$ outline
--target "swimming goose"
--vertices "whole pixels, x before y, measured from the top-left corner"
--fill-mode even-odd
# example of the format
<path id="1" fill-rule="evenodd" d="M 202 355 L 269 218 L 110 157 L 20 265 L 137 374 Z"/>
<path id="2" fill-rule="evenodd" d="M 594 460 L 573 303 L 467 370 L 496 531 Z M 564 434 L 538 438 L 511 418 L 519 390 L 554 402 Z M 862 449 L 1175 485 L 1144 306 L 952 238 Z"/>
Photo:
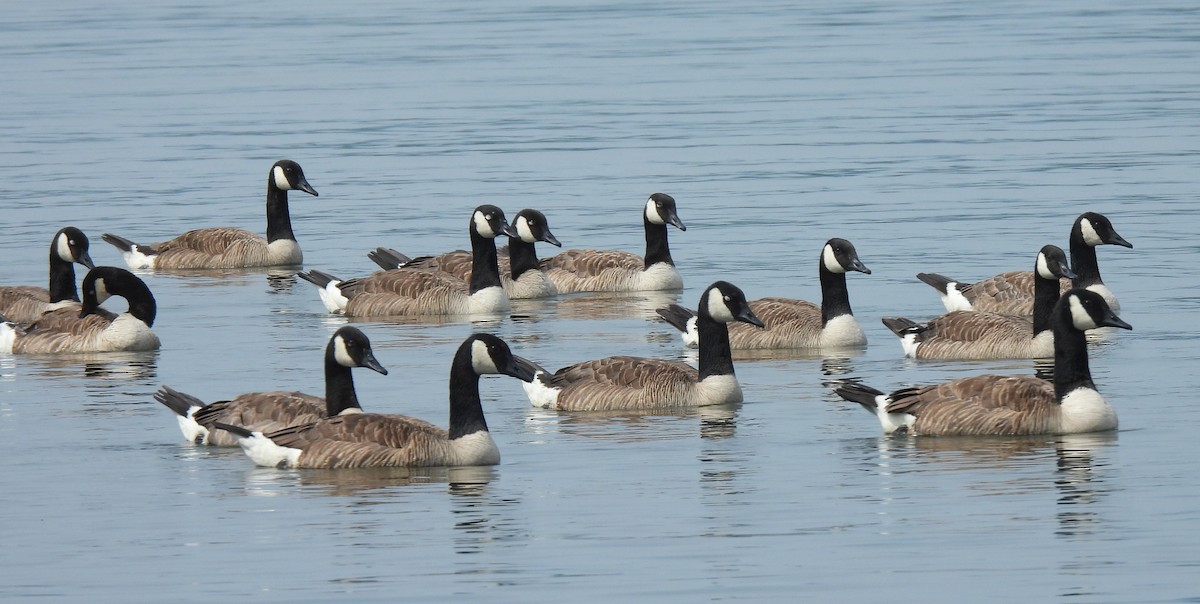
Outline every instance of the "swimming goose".
<path id="1" fill-rule="evenodd" d="M 52 239 L 49 255 L 49 288 L 33 286 L 0 286 L 0 315 L 15 323 L 22 324 L 32 323 L 47 311 L 63 306 L 76 306 L 79 301 L 75 280 L 74 262 L 91 269 L 95 266 L 89 254 L 89 240 L 81 230 L 71 225 L 58 231 Z"/>
<path id="2" fill-rule="evenodd" d="M 743 396 L 735 375 L 731 354 L 728 323 L 739 321 L 762 327 L 763 323 L 750 308 L 741 289 L 725 281 L 718 281 L 708 287 L 700 297 L 697 324 L 699 335 L 699 370 L 679 361 L 625 356 L 618 356 L 578 363 L 560 369 L 552 375 L 540 369 L 535 378 L 523 385 L 533 406 L 550 409 L 586 411 L 607 410 L 631 410 L 710 405 L 740 402 Z"/>
<path id="3" fill-rule="evenodd" d="M 904 388 L 888 394 L 864 385 L 852 384 L 839 387 L 834 391 L 846 400 L 858 403 L 878 417 L 886 433 L 906 431 L 914 435 L 997 435 L 1070 434 L 1114 430 L 1118 424 L 1115 412 L 1097 391 L 1089 370 L 1085 331 L 1103 326 L 1131 329 L 1129 325 L 1116 316 L 1100 294 L 1084 289 L 1071 289 L 1057 302 L 1053 313 L 1054 345 L 1054 372 L 1053 383 L 1036 376 L 982 375 L 929 386 Z"/>
<path id="4" fill-rule="evenodd" d="M 625 251 L 603 250 L 567 250 L 541 261 L 541 267 L 554 283 L 560 293 L 605 291 L 614 292 L 679 289 L 683 287 L 682 279 L 675 267 L 669 250 L 666 224 L 687 231 L 677 214 L 675 201 L 669 194 L 655 193 L 647 200 L 643 214 L 647 254 L 643 258 Z"/>
<path id="5" fill-rule="evenodd" d="M 1035 293 L 1032 321 L 1027 317 L 980 311 L 954 311 L 921 324 L 905 318 L 883 318 L 882 322 L 900 339 L 906 357 L 923 359 L 1007 359 L 1052 357 L 1054 353 L 1054 336 L 1051 328 L 1053 308 L 1059 297 L 1060 278 L 1074 278 L 1074 273 L 1068 268 L 1066 255 L 1060 247 L 1046 244 L 1039 252 L 1035 261 Z"/>
<path id="6" fill-rule="evenodd" d="M 939 291 L 943 303 L 948 312 L 959 310 L 978 310 L 1025 316 L 1032 315 L 1034 292 L 1034 275 L 1027 271 L 1009 271 L 972 284 L 964 284 L 960 281 L 932 273 L 919 273 L 916 277 Z M 1095 212 L 1086 212 L 1078 217 L 1072 226 L 1069 242 L 1072 271 L 1077 275 L 1072 279 L 1060 279 L 1060 294 L 1074 287 L 1084 288 L 1100 293 L 1114 310 L 1119 310 L 1120 306 L 1115 296 L 1101 280 L 1095 247 L 1105 243 L 1130 248 L 1134 247 L 1116 232 L 1108 218 Z"/>
<path id="7" fill-rule="evenodd" d="M 488 430 L 479 395 L 479 378 L 481 374 L 503 374 L 527 380 L 533 376 L 533 367 L 526 360 L 514 356 L 505 341 L 488 334 L 474 334 L 466 339 L 456 353 L 450 370 L 449 431 L 422 420 L 402 415 L 365 413 L 342 415 L 265 434 L 261 432 L 221 423 L 215 425 L 234 434 L 249 457 L 259 466 L 297 468 L 349 468 L 415 466 L 477 466 L 499 464 L 500 453 Z"/>
<path id="8" fill-rule="evenodd" d="M 299 277 L 316 285 L 323 303 L 330 312 L 340 312 L 349 317 L 393 316 L 398 315 L 456 315 L 505 312 L 511 307 L 501 284 L 494 239 L 501 234 L 515 236 L 516 232 L 507 222 L 501 209 L 493 205 L 481 205 L 473 211 L 469 226 L 473 261 L 472 276 L 469 285 L 462 280 L 442 272 L 403 268 L 379 271 L 365 277 L 342 281 L 331 274 L 315 270 L 298 273 Z"/>
<path id="9" fill-rule="evenodd" d="M 351 326 L 343 326 L 334 333 L 325 349 L 324 373 L 326 390 L 324 398 L 299 392 L 274 391 L 245 393 L 232 399 L 206 404 L 195 397 L 163 385 L 153 398 L 176 413 L 180 428 L 186 440 L 199 444 L 217 446 L 237 446 L 238 440 L 226 431 L 214 428 L 217 422 L 227 423 L 262 432 L 269 432 L 343 414 L 363 413 L 355 392 L 351 368 L 364 367 L 387 376 L 387 371 L 375 358 L 369 339 L 361 330 Z"/>
<path id="10" fill-rule="evenodd" d="M 512 224 L 519 236 L 509 236 L 509 245 L 498 250 L 498 262 L 503 288 L 510 299 L 526 299 L 550 297 L 559 293 L 554 284 L 540 268 L 534 245 L 540 240 L 561 248 L 561 244 L 551 232 L 544 214 L 534 209 L 522 209 L 516 216 Z M 400 268 L 412 268 L 445 272 L 469 283 L 473 260 L 471 252 L 463 250 L 412 259 L 394 249 L 379 247 L 367 256 L 385 270 Z"/>
<path id="11" fill-rule="evenodd" d="M 0 353 L 69 353 L 154 350 L 160 346 L 159 338 L 151 331 L 156 315 L 156 301 L 143 281 L 125 269 L 101 266 L 89 271 L 82 281 L 82 304 L 79 310 L 69 307 L 47 312 L 36 322 L 26 327 L 19 327 L 9 322 L 0 323 Z M 115 315 L 98 307 L 112 295 L 125 297 L 129 306 L 127 312 Z"/>
<path id="12" fill-rule="evenodd" d="M 104 240 L 120 249 L 128 266 L 133 269 L 219 269 L 302 264 L 303 256 L 292 229 L 289 211 L 287 190 L 299 190 L 314 196 L 319 194 L 307 181 L 299 164 L 290 160 L 280 160 L 271 167 L 268 177 L 266 200 L 267 233 L 265 238 L 243 229 L 232 227 L 217 227 L 192 230 L 167 241 L 149 245 L 137 244 L 125 238 L 107 232 L 101 236 Z"/>
<path id="13" fill-rule="evenodd" d="M 735 323 L 729 326 L 729 338 L 732 349 L 838 348 L 867 345 L 865 334 L 853 316 L 846 285 L 847 271 L 871 272 L 859 259 L 854 246 L 846 239 L 832 238 L 823 246 L 819 260 L 819 276 L 822 292 L 822 300 L 819 306 L 808 301 L 775 297 L 762 298 L 749 303 L 753 313 L 762 320 L 764 328 L 757 329 Z M 655 311 L 667 322 L 681 331 L 684 345 L 695 348 L 698 339 L 694 312 L 676 304 Z"/>

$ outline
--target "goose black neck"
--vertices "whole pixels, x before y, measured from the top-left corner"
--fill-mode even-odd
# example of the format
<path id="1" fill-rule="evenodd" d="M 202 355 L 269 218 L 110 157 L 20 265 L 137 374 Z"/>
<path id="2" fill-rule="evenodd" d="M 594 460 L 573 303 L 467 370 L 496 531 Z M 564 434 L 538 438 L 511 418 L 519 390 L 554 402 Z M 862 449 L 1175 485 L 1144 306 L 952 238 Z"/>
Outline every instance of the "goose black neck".
<path id="1" fill-rule="evenodd" d="M 296 240 L 292 228 L 289 209 L 287 191 L 276 186 L 273 181 L 273 172 L 268 177 L 266 204 L 267 226 L 266 232 L 268 242 L 273 242 L 277 240 Z"/>
<path id="2" fill-rule="evenodd" d="M 454 439 L 481 431 L 487 431 L 488 427 L 483 412 L 479 391 L 479 376 L 473 369 L 471 355 L 471 346 L 462 346 L 456 356 L 451 368 L 449 389 L 450 395 L 449 438 Z"/>
<path id="3" fill-rule="evenodd" d="M 664 262 L 672 266 L 675 266 L 669 250 L 667 224 L 654 224 L 644 217 L 644 222 L 646 246 L 646 253 L 644 257 L 644 267 L 648 268 L 655 264 Z"/>
<path id="4" fill-rule="evenodd" d="M 699 353 L 699 379 L 702 380 L 711 375 L 734 375 L 734 371 L 729 336 L 728 325 L 715 320 L 701 309 L 697 316 L 698 343 Z"/>
<path id="5" fill-rule="evenodd" d="M 494 238 L 488 238 L 478 234 L 473 228 L 470 233 L 472 248 L 472 270 L 470 288 L 472 294 L 488 287 L 496 287 L 501 286 L 498 264 L 497 252 Z"/>
<path id="6" fill-rule="evenodd" d="M 1054 380 L 1056 399 L 1061 403 L 1063 396 L 1080 387 L 1095 388 L 1091 375 L 1087 351 L 1086 337 L 1084 332 L 1073 328 L 1068 310 L 1068 316 L 1061 317 L 1054 327 Z"/>
<path id="7" fill-rule="evenodd" d="M 326 406 L 327 416 L 333 417 L 350 408 L 361 408 L 356 393 L 351 368 L 342 365 L 336 361 L 332 347 L 327 350 L 325 358 Z"/>
<path id="8" fill-rule="evenodd" d="M 113 293 L 125 297 L 129 305 L 128 313 L 145 323 L 148 327 L 152 327 L 156 317 L 157 308 L 155 298 L 147 286 L 139 280 L 125 284 L 124 291 Z"/>
<path id="9" fill-rule="evenodd" d="M 1072 281 L 1073 287 L 1080 288 L 1085 288 L 1089 286 L 1102 283 L 1101 275 L 1099 270 L 1096 249 L 1085 241 L 1081 231 L 1077 224 L 1071 235 L 1070 243 L 1071 267 L 1076 276 Z"/>
<path id="10" fill-rule="evenodd" d="M 835 273 L 827 269 L 822 259 L 819 263 L 819 274 L 822 291 L 822 325 L 839 316 L 852 314 L 846 282 L 846 273 Z"/>
<path id="11" fill-rule="evenodd" d="M 533 243 L 528 243 L 518 237 L 509 237 L 509 250 L 511 270 L 511 276 L 513 280 L 517 280 L 521 275 L 530 270 L 535 270 L 539 268 L 539 261 L 536 255 L 535 247 Z"/>
<path id="12" fill-rule="evenodd" d="M 1060 295 L 1060 283 L 1058 278 L 1048 279 L 1041 276 L 1036 266 L 1034 272 L 1034 298 L 1032 312 L 1033 334 L 1037 335 L 1052 327 L 1052 320 L 1054 308 Z"/>
<path id="13" fill-rule="evenodd" d="M 72 262 L 64 260 L 52 249 L 50 253 L 49 266 L 49 284 L 50 302 L 55 303 L 68 300 L 79 301 L 75 279 L 75 273 Z"/>

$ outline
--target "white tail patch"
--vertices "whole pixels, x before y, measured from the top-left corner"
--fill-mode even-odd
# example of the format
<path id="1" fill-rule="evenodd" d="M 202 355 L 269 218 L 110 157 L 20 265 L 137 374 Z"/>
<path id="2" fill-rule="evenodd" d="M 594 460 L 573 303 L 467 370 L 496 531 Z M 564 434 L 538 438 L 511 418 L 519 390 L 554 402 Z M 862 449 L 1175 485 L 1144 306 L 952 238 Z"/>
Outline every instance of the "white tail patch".
<path id="1" fill-rule="evenodd" d="M 206 444 L 209 433 L 208 429 L 194 421 L 194 414 L 203 407 L 197 406 L 192 406 L 187 409 L 186 415 L 182 416 L 177 416 L 178 423 L 184 438 L 187 442 Z"/>
<path id="2" fill-rule="evenodd" d="M 538 371 L 532 381 L 523 383 L 522 385 L 530 401 L 532 406 L 547 409 L 555 408 L 560 391 L 560 389 L 547 386 L 541 379 L 546 375 L 544 371 Z"/>
<path id="3" fill-rule="evenodd" d="M 139 248 L 141 246 L 135 245 L 130 250 L 122 253 L 124 259 L 128 267 L 134 270 L 154 268 L 155 262 L 157 255 L 143 253 Z"/>
<path id="4" fill-rule="evenodd" d="M 340 314 L 344 312 L 349 300 L 342 294 L 340 289 L 337 286 L 342 282 L 339 280 L 333 280 L 323 288 L 318 289 L 318 294 L 322 302 L 329 312 Z"/>
<path id="5" fill-rule="evenodd" d="M 17 333 L 13 324 L 8 322 L 0 323 L 0 353 L 11 354 L 15 344 Z"/>
<path id="6" fill-rule="evenodd" d="M 686 328 L 681 335 L 684 345 L 688 347 L 694 348 L 698 347 L 699 335 L 698 337 L 697 318 L 694 316 L 689 318 L 686 324 Z"/>
<path id="7" fill-rule="evenodd" d="M 940 295 L 947 312 L 952 312 L 960 310 L 965 311 L 973 310 L 972 304 L 958 288 L 958 283 L 951 283 L 947 284 L 945 293 Z"/>
<path id="8" fill-rule="evenodd" d="M 266 467 L 295 467 L 302 451 L 298 449 L 279 446 L 268 438 L 264 436 L 262 432 L 253 432 L 251 436 L 238 439 L 239 444 L 247 455 L 256 465 Z"/>

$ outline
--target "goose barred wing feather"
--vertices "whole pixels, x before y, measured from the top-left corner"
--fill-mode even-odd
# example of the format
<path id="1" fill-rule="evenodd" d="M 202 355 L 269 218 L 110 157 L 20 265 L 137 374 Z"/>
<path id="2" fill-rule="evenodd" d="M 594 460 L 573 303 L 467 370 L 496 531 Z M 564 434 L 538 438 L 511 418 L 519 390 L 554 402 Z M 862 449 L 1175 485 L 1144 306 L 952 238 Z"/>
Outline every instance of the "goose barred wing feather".
<path id="1" fill-rule="evenodd" d="M 14 344 L 13 353 L 67 353 L 92 352 L 97 350 L 98 335 L 111 324 L 115 315 L 109 314 L 92 314 L 80 319 L 78 306 L 62 308 L 46 313 L 36 322 L 23 330 L 23 336 L 17 339 Z"/>
<path id="2" fill-rule="evenodd" d="M 266 239 L 246 230 L 233 227 L 213 227 L 188 231 L 168 241 L 156 244 L 151 247 L 158 255 L 155 261 L 155 268 L 182 269 L 235 268 L 268 264 L 268 243 Z"/>
<path id="3" fill-rule="evenodd" d="M 344 315 L 351 317 L 402 315 L 427 315 L 466 314 L 469 310 L 469 290 L 465 281 L 437 272 L 403 268 L 377 272 L 367 277 L 345 281 L 338 286 L 348 300 Z"/>
<path id="4" fill-rule="evenodd" d="M 49 291 L 44 288 L 33 286 L 7 286 L 0 288 L 0 316 L 10 321 L 20 324 L 27 324 L 35 321 L 48 310 L 50 303 Z"/>
<path id="5" fill-rule="evenodd" d="M 914 433 L 927 435 L 1018 435 L 1052 433 L 1057 421 L 1056 413 L 1059 409 L 1052 382 L 1031 376 L 1008 376 L 982 375 L 931 386 L 898 390 L 890 395 L 892 401 L 887 407 L 887 413 L 907 413 L 916 417 Z"/>
<path id="6" fill-rule="evenodd" d="M 473 256 L 471 252 L 466 250 L 458 250 L 434 256 L 428 256 L 415 258 L 406 264 L 404 268 L 441 271 L 469 283 L 471 278 L 473 261 Z M 498 251 L 498 261 L 499 271 L 503 279 L 505 275 L 511 275 L 511 265 L 507 245 Z"/>
<path id="7" fill-rule="evenodd" d="M 299 467 L 313 468 L 391 467 L 408 466 L 444 465 L 443 457 L 449 441 L 447 431 L 422 420 L 400 415 L 366 414 L 351 414 L 328 419 L 267 434 L 277 445 L 303 450 L 298 462 Z"/>
<path id="8" fill-rule="evenodd" d="M 598 276 L 607 269 L 640 270 L 644 268 L 644 261 L 642 257 L 632 253 L 616 250 L 567 250 L 549 258 L 543 259 L 540 263 L 542 270 L 561 270 L 573 273 L 578 277 L 591 277 Z"/>
<path id="9" fill-rule="evenodd" d="M 729 335 L 732 349 L 751 349 L 802 348 L 819 346 L 822 329 L 822 312 L 819 305 L 803 300 L 769 297 L 749 302 L 752 312 L 763 321 L 765 328 L 761 328 L 738 321 L 729 325 Z"/>
<path id="10" fill-rule="evenodd" d="M 211 446 L 238 446 L 238 438 L 223 430 L 214 430 L 214 424 L 218 422 L 240 426 L 253 431 L 268 433 L 299 424 L 306 424 L 326 418 L 326 402 L 324 398 L 297 392 L 274 391 L 242 394 L 231 400 L 218 401 L 203 407 L 193 415 L 193 420 L 210 430 L 208 441 Z"/>
<path id="11" fill-rule="evenodd" d="M 1009 271 L 962 288 L 963 294 L 971 303 L 974 310 L 1024 316 L 1031 316 L 1035 278 L 1032 271 Z M 1069 284 L 1071 280 L 1064 280 Z"/>
<path id="12" fill-rule="evenodd" d="M 557 408 L 567 410 L 604 410 L 680 406 L 688 405 L 688 394 L 699 380 L 698 371 L 683 362 L 627 356 L 618 356 L 584 362 L 563 368 L 543 380 L 548 386 L 561 388 L 557 401 Z"/>
<path id="13" fill-rule="evenodd" d="M 1032 338 L 1032 322 L 1029 318 L 990 312 L 966 311 L 955 311 L 930 320 L 923 334 L 928 337 L 934 335 L 945 340 L 970 342 L 989 339 L 1020 341 Z"/>

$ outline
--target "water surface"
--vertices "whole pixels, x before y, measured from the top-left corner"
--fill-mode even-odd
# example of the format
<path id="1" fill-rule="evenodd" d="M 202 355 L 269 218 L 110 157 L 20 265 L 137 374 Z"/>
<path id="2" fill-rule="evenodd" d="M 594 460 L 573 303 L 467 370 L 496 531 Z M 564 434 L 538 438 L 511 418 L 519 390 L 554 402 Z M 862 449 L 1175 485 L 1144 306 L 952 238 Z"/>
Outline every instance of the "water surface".
<path id="1" fill-rule="evenodd" d="M 358 375 L 359 397 L 370 410 L 407 413 L 445 425 L 448 359 L 471 330 L 496 332 L 521 354 L 551 367 L 613 353 L 688 359 L 671 328 L 654 319 L 656 305 L 694 300 L 716 278 L 736 282 L 753 298 L 772 295 L 817 299 L 816 254 L 828 237 L 848 237 L 873 273 L 849 275 L 852 304 L 871 341 L 866 350 L 834 355 L 752 355 L 736 365 L 747 399 L 735 407 L 666 414 L 562 414 L 530 409 L 513 379 L 482 381 L 488 421 L 504 457 L 497 468 L 320 472 L 257 469 L 237 450 L 209 450 L 183 444 L 171 415 L 150 397 L 164 383 L 211 401 L 256 389 L 321 390 L 320 350 L 344 319 L 326 314 L 309 284 L 270 270 L 202 275 L 142 274 L 158 297 L 161 352 L 83 357 L 0 357 L 0 597 L 7 601 L 209 601 L 214 599 L 424 601 L 480 596 L 516 601 L 709 600 L 930 601 L 1196 601 L 1197 529 L 1194 445 L 1200 250 L 1196 244 L 1200 10 L 1184 2 L 836 3 L 438 3 L 423 5 L 64 3 L 9 6 L 0 29 L 0 207 L 4 211 L 2 284 L 43 283 L 48 240 L 66 222 L 86 230 L 99 264 L 120 263 L 102 231 L 148 241 L 198 226 L 235 225 L 262 231 L 264 172 L 279 157 L 298 160 L 321 197 L 293 196 L 293 220 L 308 266 L 350 277 L 373 269 L 364 253 L 380 244 L 419 254 L 465 247 L 467 215 L 479 203 L 543 210 L 565 246 L 640 250 L 640 205 L 655 190 L 673 194 L 689 230 L 669 235 L 687 289 L 678 294 L 525 301 L 501 322 L 360 321 L 390 375 Z M 1037 248 L 1065 242 L 1072 219 L 1085 210 L 1103 211 L 1135 249 L 1101 248 L 1100 266 L 1135 331 L 1114 334 L 1091 349 L 1094 379 L 1119 412 L 1122 429 L 1113 434 L 1017 439 L 884 438 L 875 419 L 830 393 L 836 381 L 855 378 L 885 389 L 988 372 L 1027 373 L 1030 362 L 963 363 L 906 361 L 880 316 L 932 317 L 941 305 L 914 273 L 934 270 L 968 279 L 1031 266 Z"/>

